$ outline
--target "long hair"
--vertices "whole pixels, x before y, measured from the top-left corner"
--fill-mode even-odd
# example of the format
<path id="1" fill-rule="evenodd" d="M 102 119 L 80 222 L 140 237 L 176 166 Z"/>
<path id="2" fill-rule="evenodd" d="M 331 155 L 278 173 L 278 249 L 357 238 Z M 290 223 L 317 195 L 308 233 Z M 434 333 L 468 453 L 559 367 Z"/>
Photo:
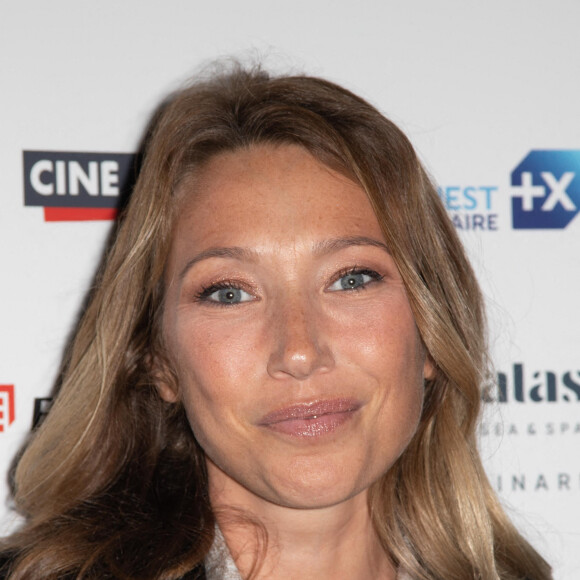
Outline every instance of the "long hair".
<path id="1" fill-rule="evenodd" d="M 367 102 L 335 84 L 313 77 L 271 77 L 262 71 L 236 67 L 200 79 L 168 98 L 147 140 L 141 172 L 70 349 L 60 391 L 52 409 L 22 457 L 15 474 L 15 503 L 26 519 L 23 527 L 4 544 L 17 555 L 12 578 L 58 578 L 70 573 L 80 578 L 167 579 L 195 576 L 213 540 L 215 521 L 208 498 L 204 457 L 191 432 L 181 405 L 163 402 L 157 391 L 160 369 L 165 369 L 163 380 L 178 389 L 165 352 L 160 325 L 164 297 L 163 276 L 176 210 L 175 192 L 180 182 L 217 154 L 261 144 L 295 144 L 360 185 L 365 190 L 405 284 L 420 335 L 437 372 L 426 384 L 423 412 L 416 435 L 396 463 L 369 491 L 369 508 L 377 534 L 389 556 L 415 579 L 428 580 L 545 580 L 551 577 L 549 566 L 517 532 L 503 512 L 483 470 L 476 445 L 475 428 L 488 367 L 482 297 L 459 240 L 431 182 L 405 135 Z"/>

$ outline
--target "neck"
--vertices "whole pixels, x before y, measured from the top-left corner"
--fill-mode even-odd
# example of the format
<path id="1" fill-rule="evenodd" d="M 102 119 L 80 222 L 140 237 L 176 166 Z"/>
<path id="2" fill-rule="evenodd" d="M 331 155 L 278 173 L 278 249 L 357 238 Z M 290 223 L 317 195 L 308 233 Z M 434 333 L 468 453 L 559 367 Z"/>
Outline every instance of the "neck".
<path id="1" fill-rule="evenodd" d="M 396 571 L 383 549 L 373 528 L 367 506 L 366 491 L 337 505 L 315 509 L 296 509 L 281 506 L 254 498 L 250 505 L 231 505 L 212 497 L 217 519 L 229 549 L 243 578 L 255 580 L 297 580 L 309 577 L 338 580 L 357 578 L 371 578 L 379 580 L 395 580 Z M 267 536 L 267 543 L 260 542 L 260 533 L 252 534 L 247 518 L 260 524 Z M 253 568 L 257 562 L 261 563 L 257 572 Z M 246 521 L 232 515 L 241 515 Z"/>

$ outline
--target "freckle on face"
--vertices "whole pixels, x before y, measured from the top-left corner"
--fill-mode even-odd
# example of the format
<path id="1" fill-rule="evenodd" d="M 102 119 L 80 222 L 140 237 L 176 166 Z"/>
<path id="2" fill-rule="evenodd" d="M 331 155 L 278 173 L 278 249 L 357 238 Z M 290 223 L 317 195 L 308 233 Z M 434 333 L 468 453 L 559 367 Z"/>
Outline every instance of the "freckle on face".
<path id="1" fill-rule="evenodd" d="M 167 295 L 163 324 L 165 338 L 178 376 L 180 392 L 193 432 L 207 455 L 210 486 L 237 505 L 277 504 L 301 509 L 341 503 L 360 493 L 390 468 L 414 434 L 421 411 L 423 376 L 430 372 L 400 275 L 384 244 L 381 229 L 362 188 L 322 164 L 298 146 L 257 146 L 213 157 L 191 183 L 184 183 L 179 193 L 181 204 L 167 269 Z M 243 289 L 244 300 L 232 305 L 219 304 L 216 285 Z M 344 273 L 356 272 L 355 290 L 345 289 Z M 171 400 L 176 395 L 162 388 L 162 395 Z M 336 240 L 359 240 L 337 245 Z"/>

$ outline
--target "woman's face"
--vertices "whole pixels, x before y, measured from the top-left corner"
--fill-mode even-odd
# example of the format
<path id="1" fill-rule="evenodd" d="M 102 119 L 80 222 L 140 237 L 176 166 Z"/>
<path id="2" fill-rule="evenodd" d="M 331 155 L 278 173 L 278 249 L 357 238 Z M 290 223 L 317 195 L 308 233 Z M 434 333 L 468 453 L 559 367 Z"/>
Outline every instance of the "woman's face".
<path id="1" fill-rule="evenodd" d="M 165 400 L 182 399 L 195 436 L 207 455 L 211 493 L 227 495 L 233 504 L 263 501 L 301 509 L 334 505 L 357 495 L 386 472 L 405 448 L 416 429 L 422 406 L 424 377 L 433 372 L 421 343 L 400 274 L 386 247 L 378 223 L 364 192 L 357 185 L 326 167 L 298 146 L 259 146 L 214 157 L 194 179 L 180 188 L 181 205 L 166 272 L 167 295 L 162 329 L 179 382 L 179 392 L 174 394 L 166 384 L 159 387 Z"/>

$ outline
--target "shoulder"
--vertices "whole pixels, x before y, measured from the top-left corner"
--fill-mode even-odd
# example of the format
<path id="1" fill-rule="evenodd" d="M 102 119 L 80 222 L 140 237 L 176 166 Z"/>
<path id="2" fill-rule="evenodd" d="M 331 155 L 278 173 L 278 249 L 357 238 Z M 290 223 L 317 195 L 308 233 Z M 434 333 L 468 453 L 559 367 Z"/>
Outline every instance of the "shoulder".
<path id="1" fill-rule="evenodd" d="M 0 553 L 0 580 L 8 580 L 12 565 L 14 562 L 15 558 L 14 554 L 8 553 Z M 206 580 L 205 570 L 203 566 L 199 566 L 182 577 L 181 580 Z"/>

